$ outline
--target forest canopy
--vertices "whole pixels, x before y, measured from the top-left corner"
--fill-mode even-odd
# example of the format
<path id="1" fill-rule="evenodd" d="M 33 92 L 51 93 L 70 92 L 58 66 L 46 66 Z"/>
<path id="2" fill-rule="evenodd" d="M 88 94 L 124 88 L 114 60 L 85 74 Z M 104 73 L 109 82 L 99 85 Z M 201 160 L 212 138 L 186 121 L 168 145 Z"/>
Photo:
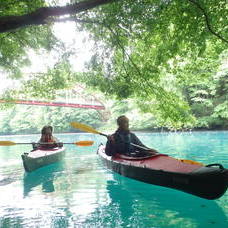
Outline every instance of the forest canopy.
<path id="1" fill-rule="evenodd" d="M 175 128 L 228 126 L 228 39 L 228 4 L 226 0 L 134 0 L 104 0 L 66 1 L 66 5 L 60 5 L 64 1 L 25 0 L 19 1 L 7 0 L 0 4 L 0 69 L 2 74 L 6 74 L 11 78 L 21 81 L 22 87 L 18 89 L 10 89 L 4 94 L 3 99 L 12 99 L 21 96 L 53 99 L 57 90 L 71 87 L 77 82 L 85 83 L 89 86 L 102 92 L 110 98 L 122 100 L 132 98 L 143 112 L 150 112 L 156 117 L 158 125 Z M 54 23 L 62 23 L 63 29 L 65 21 L 70 21 L 75 24 L 75 31 L 87 31 L 94 42 L 94 54 L 87 64 L 87 69 L 83 72 L 73 72 L 69 58 L 74 54 L 72 50 L 66 50 L 64 43 L 55 36 L 53 29 Z M 33 50 L 37 52 L 49 52 L 54 51 L 59 53 L 58 61 L 50 68 L 44 72 L 27 76 L 23 75 L 23 67 L 30 65 L 29 50 Z"/>

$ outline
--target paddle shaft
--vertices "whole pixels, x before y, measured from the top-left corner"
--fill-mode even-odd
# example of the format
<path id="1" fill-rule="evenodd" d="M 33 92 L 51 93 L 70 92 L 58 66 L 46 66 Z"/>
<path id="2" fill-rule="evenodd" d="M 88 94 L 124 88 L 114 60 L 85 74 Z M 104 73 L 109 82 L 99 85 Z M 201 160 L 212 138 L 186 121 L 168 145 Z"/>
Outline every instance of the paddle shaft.
<path id="1" fill-rule="evenodd" d="M 15 143 L 18 144 L 33 144 L 46 145 L 58 144 L 58 142 L 49 143 L 42 142 L 44 143 Z M 67 143 L 69 142 L 65 143 L 59 142 L 60 143 L 62 144 L 75 145 L 79 144 L 80 146 L 80 142 L 76 143 L 78 142 L 74 142 L 70 143 L 72 142 Z"/>
<path id="2" fill-rule="evenodd" d="M 95 142 L 91 141 L 86 141 L 70 142 L 65 143 L 59 142 L 36 142 L 38 143 L 34 142 L 18 142 L 18 143 L 11 141 L 0 141 L 0 146 L 10 146 L 19 145 L 17 144 L 22 145 L 28 144 L 37 145 L 53 145 L 57 144 L 58 145 L 67 144 L 71 144 L 79 146 L 90 146 Z"/>
<path id="3" fill-rule="evenodd" d="M 48 143 L 47 141 L 47 143 L 43 142 L 44 143 L 40 142 L 36 142 L 38 143 L 35 142 L 33 143 L 14 143 L 17 144 L 43 144 L 47 145 L 56 144 L 59 142 L 52 142 Z M 65 144 L 75 144 L 75 142 L 71 143 L 64 143 L 60 142 L 58 143 Z"/>
<path id="4" fill-rule="evenodd" d="M 138 148 L 146 150 L 150 150 L 152 149 L 148 148 L 141 146 L 138 145 L 133 143 L 129 143 L 132 145 Z"/>
<path id="5" fill-rule="evenodd" d="M 131 145 L 138 148 L 146 150 L 150 150 L 151 149 L 142 146 L 136 145 L 138 144 L 130 143 L 130 145 Z M 45 145 L 50 145 L 55 143 L 36 143 L 38 144 Z M 99 134 L 108 138 L 108 135 L 101 133 Z M 31 143 L 15 143 L 18 144 L 23 144 L 21 145 L 26 144 L 33 144 Z M 61 143 L 64 144 L 76 144 L 74 143 Z"/>
<path id="6" fill-rule="evenodd" d="M 54 144 L 58 142 L 54 142 L 48 143 L 49 142 L 45 143 L 44 141 L 44 143 L 40 143 L 36 142 L 38 143 L 34 142 L 29 142 L 31 143 L 24 142 L 26 143 L 22 142 L 20 143 L 14 143 L 17 144 Z M 67 143 L 62 143 L 65 144 L 69 144 Z"/>
<path id="7" fill-rule="evenodd" d="M 93 128 L 87 125 L 76 122 L 71 122 L 71 126 L 75 128 L 82 130 L 80 131 L 90 132 L 88 133 L 98 134 L 106 137 L 108 138 L 110 137 L 106 134 L 99 132 Z M 146 150 L 151 150 L 151 149 L 141 146 L 138 145 L 133 143 L 130 143 L 130 145 L 131 145 L 138 148 Z M 127 143 L 126 141 L 125 143 Z"/>

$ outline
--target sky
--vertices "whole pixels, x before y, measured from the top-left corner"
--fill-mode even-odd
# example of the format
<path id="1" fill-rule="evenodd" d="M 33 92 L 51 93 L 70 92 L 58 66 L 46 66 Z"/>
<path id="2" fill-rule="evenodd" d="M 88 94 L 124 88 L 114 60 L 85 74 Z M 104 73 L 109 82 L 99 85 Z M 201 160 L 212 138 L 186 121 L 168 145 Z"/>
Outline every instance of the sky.
<path id="1" fill-rule="evenodd" d="M 85 32 L 80 32 L 76 31 L 76 30 L 74 22 L 67 22 L 63 23 L 56 23 L 54 26 L 54 32 L 58 38 L 64 42 L 64 43 L 70 47 L 74 48 L 76 50 L 75 57 L 75 58 L 71 60 L 71 63 L 73 67 L 73 70 L 79 72 L 84 70 L 84 63 L 89 60 L 92 55 L 92 50 L 94 42 L 89 38 L 89 33 Z"/>
<path id="2" fill-rule="evenodd" d="M 71 63 L 73 67 L 73 70 L 76 71 L 80 72 L 84 70 L 84 63 L 89 60 L 92 54 L 92 50 L 93 44 L 92 40 L 89 40 L 89 34 L 85 32 L 80 32 L 76 31 L 75 25 L 74 22 L 66 22 L 62 23 L 55 23 L 53 27 L 54 34 L 55 34 L 57 38 L 61 40 L 66 46 L 68 50 L 75 50 L 75 54 L 73 58 L 71 59 Z M 52 52 L 48 54 L 43 53 L 42 56 L 38 56 L 33 50 L 30 50 L 29 53 L 30 58 L 32 62 L 32 65 L 28 67 L 23 69 L 23 71 L 27 73 L 32 72 L 40 72 L 44 71 L 47 67 L 53 65 L 55 62 L 57 57 L 57 53 Z"/>

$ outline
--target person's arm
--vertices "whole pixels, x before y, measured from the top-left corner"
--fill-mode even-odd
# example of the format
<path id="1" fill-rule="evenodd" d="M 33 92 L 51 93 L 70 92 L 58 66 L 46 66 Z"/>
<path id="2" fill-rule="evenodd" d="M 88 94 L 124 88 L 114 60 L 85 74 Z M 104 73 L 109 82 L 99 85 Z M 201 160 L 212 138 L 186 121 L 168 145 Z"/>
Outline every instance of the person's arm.
<path id="1" fill-rule="evenodd" d="M 131 142 L 135 144 L 143 147 L 148 148 L 148 147 L 143 144 L 137 136 L 133 133 L 130 134 L 132 134 L 132 138 Z"/>
<path id="2" fill-rule="evenodd" d="M 39 141 L 37 142 L 40 143 L 45 142 L 45 135 L 41 135 L 41 137 Z"/>
<path id="3" fill-rule="evenodd" d="M 42 143 L 42 139 L 41 138 L 37 141 L 39 142 L 34 142 L 32 143 L 33 149 L 37 149 L 40 145 Z"/>
<path id="4" fill-rule="evenodd" d="M 39 145 L 40 145 L 38 141 L 38 143 L 34 142 L 32 142 L 32 144 L 33 150 L 34 150 L 38 149 Z"/>
<path id="5" fill-rule="evenodd" d="M 51 137 L 53 137 L 53 141 L 57 143 L 61 142 L 59 140 L 59 139 L 53 136 Z"/>
<path id="6" fill-rule="evenodd" d="M 59 139 L 53 136 L 52 136 L 54 144 L 53 142 L 53 146 L 54 145 L 57 147 L 61 147 L 59 148 L 63 147 L 63 143 L 59 141 Z"/>
<path id="7" fill-rule="evenodd" d="M 147 151 L 150 152 L 154 153 L 158 153 L 158 151 L 152 148 L 149 148 L 143 144 L 137 136 L 133 133 L 132 134 L 132 139 L 133 137 L 132 143 L 133 143 L 140 146 L 144 147 L 148 149 Z"/>
<path id="8" fill-rule="evenodd" d="M 107 139 L 105 150 L 105 154 L 109 156 L 112 156 L 116 154 L 116 149 L 114 136 L 112 135 L 110 136 L 108 136 L 108 141 Z"/>

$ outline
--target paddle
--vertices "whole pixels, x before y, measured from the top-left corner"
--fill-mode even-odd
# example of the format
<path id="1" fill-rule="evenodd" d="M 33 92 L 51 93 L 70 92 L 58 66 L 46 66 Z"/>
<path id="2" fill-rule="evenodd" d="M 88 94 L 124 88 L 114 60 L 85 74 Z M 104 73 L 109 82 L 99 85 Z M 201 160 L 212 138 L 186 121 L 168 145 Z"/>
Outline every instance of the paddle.
<path id="1" fill-rule="evenodd" d="M 107 137 L 108 137 L 108 135 L 100 132 L 91 127 L 87 125 L 76 122 L 71 122 L 71 126 L 77 129 L 79 129 L 86 132 L 97 134 Z M 202 165 L 204 164 L 195 161 L 182 159 L 176 159 L 178 160 L 182 161 L 181 162 L 193 164 L 198 164 Z M 146 150 L 151 150 L 151 149 L 141 146 L 137 145 L 133 143 L 129 143 L 132 145 L 138 148 L 140 148 Z M 165 155 L 169 156 L 166 154 L 160 154 L 161 155 Z M 159 154 L 158 152 L 156 153 Z"/>
<path id="2" fill-rule="evenodd" d="M 79 146 L 89 146 L 93 145 L 94 141 L 77 141 L 79 142 L 67 143 L 62 143 L 65 144 L 73 144 Z M 34 144 L 32 143 L 18 143 L 11 141 L 0 141 L 0 146 L 11 146 L 25 144 Z M 52 143 L 36 143 L 39 144 L 54 144 Z"/>
<path id="3" fill-rule="evenodd" d="M 76 122 L 71 122 L 71 126 L 75 128 L 79 129 L 86 132 L 97 134 L 104 136 L 108 138 L 108 135 L 100 132 L 91 127 L 87 125 Z M 132 145 L 138 148 L 146 150 L 151 150 L 151 149 L 141 146 L 138 145 L 133 143 L 129 143 Z"/>

